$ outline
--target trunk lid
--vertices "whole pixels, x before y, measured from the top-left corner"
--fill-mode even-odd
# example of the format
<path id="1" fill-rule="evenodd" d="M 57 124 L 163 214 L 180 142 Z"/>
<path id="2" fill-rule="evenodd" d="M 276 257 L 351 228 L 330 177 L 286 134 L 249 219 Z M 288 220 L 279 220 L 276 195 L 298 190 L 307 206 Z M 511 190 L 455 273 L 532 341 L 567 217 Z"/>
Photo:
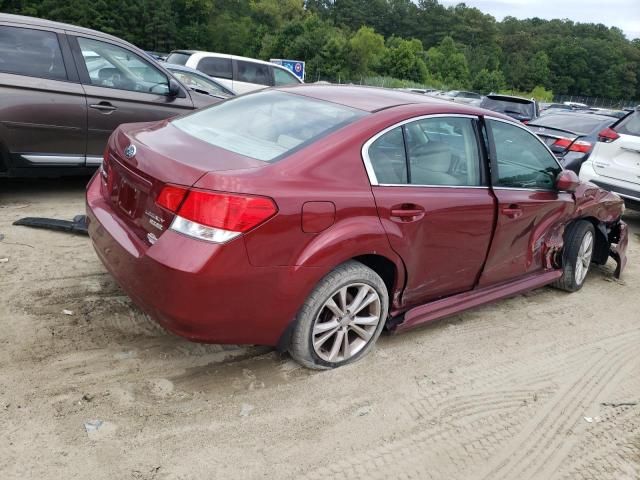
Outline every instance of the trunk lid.
<path id="1" fill-rule="evenodd" d="M 163 187 L 168 184 L 191 187 L 207 173 L 214 172 L 252 169 L 264 167 L 267 163 L 230 152 L 203 142 L 174 127 L 168 121 L 157 123 L 131 124 L 118 128 L 111 139 L 103 167 L 107 178 L 106 188 L 108 197 L 116 213 L 127 222 L 134 234 L 152 245 L 170 225 L 175 215 L 156 204 L 156 199 Z"/>
<path id="2" fill-rule="evenodd" d="M 559 129 L 548 127 L 538 126 L 534 124 L 529 124 L 528 128 L 540 138 L 549 147 L 552 152 L 558 156 L 562 156 L 569 148 L 571 144 L 582 135 L 566 130 Z M 557 142 L 562 139 L 566 139 L 569 141 Z"/>

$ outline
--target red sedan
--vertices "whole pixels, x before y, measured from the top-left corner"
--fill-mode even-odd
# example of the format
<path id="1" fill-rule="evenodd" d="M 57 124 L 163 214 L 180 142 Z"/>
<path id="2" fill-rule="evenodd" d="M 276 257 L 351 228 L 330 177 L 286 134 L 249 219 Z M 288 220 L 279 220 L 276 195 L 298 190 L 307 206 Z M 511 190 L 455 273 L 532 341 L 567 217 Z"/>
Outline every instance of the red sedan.
<path id="1" fill-rule="evenodd" d="M 384 327 L 397 332 L 495 300 L 548 284 L 570 291 L 581 289 L 591 263 L 604 264 L 612 255 L 618 276 L 626 263 L 627 227 L 620 219 L 624 209 L 622 199 L 591 184 L 581 184 L 573 172 L 563 170 L 545 144 L 521 124 L 496 113 L 411 94 L 371 88 L 327 86 L 298 86 L 267 90 L 239 97 L 173 120 L 121 126 L 110 138 L 101 169 L 88 185 L 87 204 L 90 234 L 98 256 L 131 298 L 167 329 L 195 341 L 275 345 L 309 368 L 332 368 L 354 361 L 370 350 Z"/>

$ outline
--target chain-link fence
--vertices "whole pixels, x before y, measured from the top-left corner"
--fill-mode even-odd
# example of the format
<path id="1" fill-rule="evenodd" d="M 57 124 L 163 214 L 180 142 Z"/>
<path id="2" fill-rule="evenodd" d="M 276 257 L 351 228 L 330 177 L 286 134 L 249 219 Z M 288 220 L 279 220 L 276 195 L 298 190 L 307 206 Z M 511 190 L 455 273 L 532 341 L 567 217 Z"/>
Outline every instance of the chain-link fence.
<path id="1" fill-rule="evenodd" d="M 622 109 L 623 108 L 634 108 L 640 104 L 640 100 L 636 99 L 627 99 L 619 100 L 601 97 L 580 96 L 574 95 L 557 95 L 553 97 L 555 103 L 573 102 L 586 104 L 591 107 L 602 108 Z"/>

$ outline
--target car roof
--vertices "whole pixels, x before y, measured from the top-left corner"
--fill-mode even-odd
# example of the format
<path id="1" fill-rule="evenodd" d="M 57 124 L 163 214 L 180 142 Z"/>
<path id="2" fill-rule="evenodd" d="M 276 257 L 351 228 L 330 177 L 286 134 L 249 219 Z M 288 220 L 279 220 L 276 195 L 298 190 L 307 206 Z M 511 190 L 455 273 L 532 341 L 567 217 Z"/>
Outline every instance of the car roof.
<path id="1" fill-rule="evenodd" d="M 254 58 L 222 53 L 206 51 L 198 50 L 175 50 L 170 53 L 181 53 L 202 56 L 213 56 L 223 58 L 247 61 L 262 64 L 284 68 L 279 65 L 266 61 Z"/>
<path id="2" fill-rule="evenodd" d="M 374 112 L 403 105 L 431 105 L 437 109 L 449 112 L 464 113 L 475 115 L 489 114 L 499 118 L 507 118 L 502 115 L 476 108 L 424 95 L 384 88 L 346 85 L 324 85 L 302 84 L 301 85 L 277 87 L 276 89 L 282 91 L 330 102 L 365 111 Z"/>
<path id="3" fill-rule="evenodd" d="M 0 21 L 4 22 L 8 22 L 16 24 L 23 24 L 26 26 L 33 26 L 58 30 L 62 30 L 74 33 L 80 33 L 89 34 L 94 36 L 98 36 L 123 43 L 129 43 L 122 39 L 99 31 L 73 25 L 39 18 L 12 14 L 0 13 Z"/>

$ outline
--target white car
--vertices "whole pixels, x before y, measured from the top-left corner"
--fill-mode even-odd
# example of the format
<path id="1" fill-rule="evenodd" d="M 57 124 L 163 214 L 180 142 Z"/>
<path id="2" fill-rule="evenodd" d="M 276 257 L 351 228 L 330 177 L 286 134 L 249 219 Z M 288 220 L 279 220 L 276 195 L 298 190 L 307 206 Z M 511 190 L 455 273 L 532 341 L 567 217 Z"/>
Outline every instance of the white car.
<path id="1" fill-rule="evenodd" d="M 200 71 L 213 78 L 226 87 L 239 94 L 272 86 L 282 86 L 303 83 L 299 78 L 286 68 L 266 61 L 244 57 L 203 51 L 183 50 L 177 50 L 170 53 L 166 61 L 168 63 L 186 66 Z"/>
<path id="2" fill-rule="evenodd" d="M 640 110 L 636 110 L 606 129 L 600 132 L 598 136 L 598 141 L 590 157 L 582 166 L 580 172 L 580 180 L 589 181 L 605 189 L 616 193 L 623 198 L 629 207 L 640 210 Z"/>

